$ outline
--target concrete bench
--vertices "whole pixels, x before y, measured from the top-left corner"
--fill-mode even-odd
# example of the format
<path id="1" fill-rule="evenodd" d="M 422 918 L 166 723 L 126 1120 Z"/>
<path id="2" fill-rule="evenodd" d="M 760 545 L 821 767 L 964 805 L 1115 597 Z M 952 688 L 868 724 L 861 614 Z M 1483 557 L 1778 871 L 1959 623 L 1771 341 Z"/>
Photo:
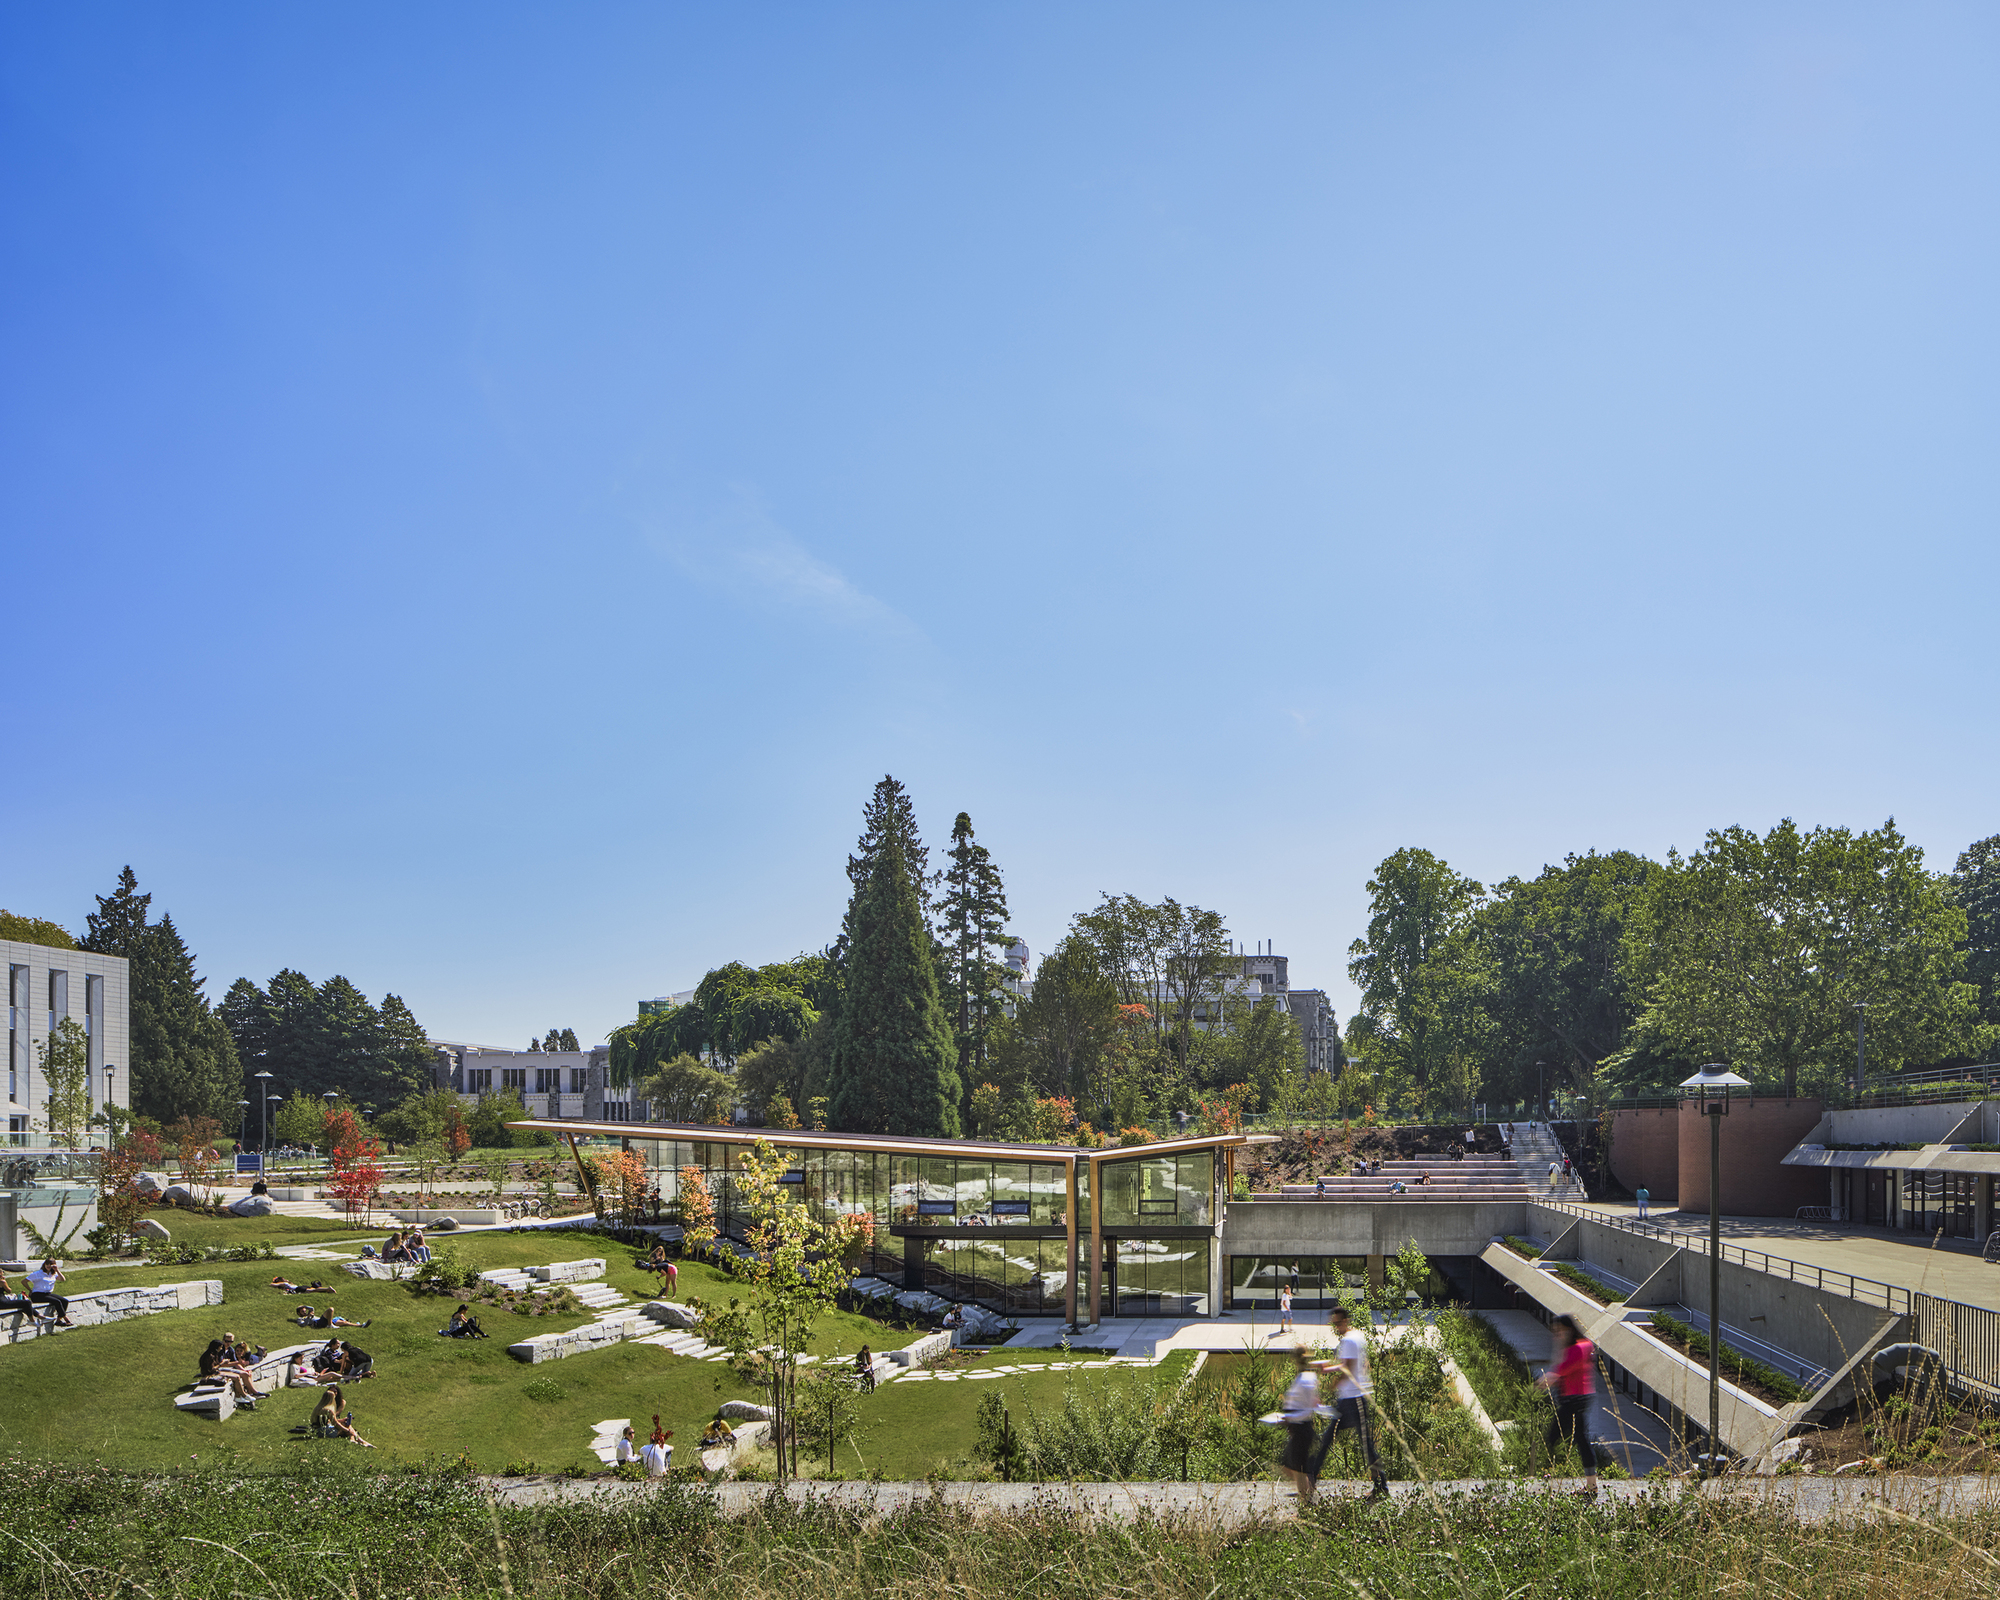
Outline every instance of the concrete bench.
<path id="1" fill-rule="evenodd" d="M 237 1401 L 231 1388 L 226 1385 L 215 1388 L 186 1392 L 175 1397 L 173 1403 L 178 1410 L 190 1413 L 212 1413 L 217 1421 L 229 1420 L 237 1407 Z"/>
<path id="2" fill-rule="evenodd" d="M 185 1283 L 91 1291 L 67 1296 L 72 1329 L 56 1329 L 24 1312 L 0 1313 L 0 1328 L 4 1328 L 7 1343 L 18 1343 L 56 1333 L 67 1334 L 97 1325 L 176 1310 L 196 1309 L 223 1304 L 223 1286 L 219 1280 L 204 1280 Z"/>
<path id="3" fill-rule="evenodd" d="M 636 1312 L 628 1316 L 614 1317 L 566 1331 L 541 1335 L 508 1345 L 508 1354 L 517 1360 L 530 1364 L 539 1364 L 593 1351 L 633 1338 L 658 1332 L 658 1324 Z"/>

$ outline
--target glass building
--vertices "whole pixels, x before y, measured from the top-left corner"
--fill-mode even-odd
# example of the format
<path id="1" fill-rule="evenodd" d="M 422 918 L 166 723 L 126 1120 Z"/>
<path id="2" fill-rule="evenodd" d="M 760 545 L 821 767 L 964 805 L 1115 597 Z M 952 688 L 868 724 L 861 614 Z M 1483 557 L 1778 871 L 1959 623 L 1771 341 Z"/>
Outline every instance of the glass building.
<path id="1" fill-rule="evenodd" d="M 1246 1141 L 1242 1135 L 1203 1136 L 1132 1148 L 1108 1149 L 764 1129 L 529 1121 L 518 1125 L 575 1137 L 615 1138 L 648 1162 L 663 1202 L 678 1197 L 683 1168 L 699 1169 L 715 1205 L 718 1231 L 740 1240 L 749 1224 L 734 1182 L 745 1155 L 759 1141 L 769 1142 L 788 1162 L 787 1177 L 807 1204 L 826 1215 L 865 1214 L 873 1221 L 872 1239 L 856 1271 L 1018 1317 L 1053 1316 L 1091 1323 L 1107 1316 L 1216 1315 L 1230 1287 L 1219 1282 L 1218 1228 L 1232 1150 Z"/>

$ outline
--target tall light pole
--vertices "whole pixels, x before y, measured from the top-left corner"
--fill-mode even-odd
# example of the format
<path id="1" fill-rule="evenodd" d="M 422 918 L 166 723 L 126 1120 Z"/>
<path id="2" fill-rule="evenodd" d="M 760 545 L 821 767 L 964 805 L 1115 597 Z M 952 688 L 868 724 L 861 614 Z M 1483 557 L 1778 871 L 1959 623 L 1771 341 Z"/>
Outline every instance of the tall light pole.
<path id="1" fill-rule="evenodd" d="M 238 1144 L 239 1148 L 245 1137 L 247 1124 L 247 1111 L 251 1102 L 246 1099 L 238 1100 L 239 1110 L 239 1137 Z"/>
<path id="2" fill-rule="evenodd" d="M 1538 1078 L 1537 1112 L 1540 1120 L 1547 1121 L 1547 1110 L 1544 1084 L 1545 1078 L 1544 1072 L 1545 1062 L 1538 1059 L 1536 1063 Z"/>
<path id="3" fill-rule="evenodd" d="M 1710 1352 L 1707 1476 L 1720 1474 L 1720 1364 L 1723 1341 L 1720 1305 L 1720 1270 L 1719 1187 L 1721 1118 L 1728 1114 L 1730 1089 L 1749 1086 L 1748 1081 L 1731 1072 L 1725 1063 L 1709 1063 L 1680 1085 L 1683 1096 L 1694 1101 L 1700 1114 L 1708 1119 L 1711 1139 L 1710 1214 L 1708 1315 Z"/>
<path id="4" fill-rule="evenodd" d="M 260 1149 L 268 1149 L 268 1100 L 264 1097 L 273 1076 L 269 1071 L 260 1071 L 253 1075 L 260 1083 L 260 1103 L 264 1106 Z"/>

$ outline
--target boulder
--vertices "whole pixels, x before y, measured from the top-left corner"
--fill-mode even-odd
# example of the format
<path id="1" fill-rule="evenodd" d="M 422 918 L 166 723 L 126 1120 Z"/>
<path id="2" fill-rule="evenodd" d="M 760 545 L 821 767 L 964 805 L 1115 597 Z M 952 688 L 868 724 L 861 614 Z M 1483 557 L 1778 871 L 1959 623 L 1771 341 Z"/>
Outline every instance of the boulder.
<path id="1" fill-rule="evenodd" d="M 685 1329 L 693 1329 L 701 1319 L 700 1311 L 681 1302 L 657 1301 L 646 1302 L 642 1312 L 651 1320 L 670 1326 Z"/>
<path id="2" fill-rule="evenodd" d="M 362 1259 L 343 1263 L 342 1270 L 355 1276 L 369 1279 L 393 1281 L 410 1275 L 412 1269 L 403 1263 L 388 1263 L 377 1260 Z"/>
<path id="3" fill-rule="evenodd" d="M 159 1195 L 167 1186 L 167 1179 L 162 1175 L 142 1171 L 135 1174 L 132 1180 L 132 1187 L 135 1193 L 143 1195 Z"/>
<path id="4" fill-rule="evenodd" d="M 151 1217 L 140 1219 L 133 1229 L 135 1235 L 142 1238 L 168 1242 L 171 1238 L 170 1230 L 163 1224 Z"/>
<path id="5" fill-rule="evenodd" d="M 199 1204 L 193 1192 L 182 1184 L 174 1184 L 167 1187 L 162 1193 L 160 1198 L 167 1204 L 178 1206 L 193 1206 Z"/>
<path id="6" fill-rule="evenodd" d="M 454 1217 L 444 1216 L 427 1225 L 429 1231 L 448 1233 L 458 1231 L 461 1225 Z"/>
<path id="7" fill-rule="evenodd" d="M 274 1205 L 268 1195 L 253 1194 L 245 1196 L 232 1203 L 228 1209 L 234 1215 L 245 1217 L 263 1217 L 273 1215 Z"/>
<path id="8" fill-rule="evenodd" d="M 769 1408 L 742 1399 L 731 1399 L 723 1402 L 719 1408 L 719 1415 L 730 1422 L 753 1421 L 770 1422 L 772 1413 Z"/>
<path id="9" fill-rule="evenodd" d="M 968 1305 L 961 1308 L 963 1330 L 966 1336 L 979 1340 L 984 1340 L 1000 1334 L 1007 1326 L 1007 1319 L 985 1307 Z"/>

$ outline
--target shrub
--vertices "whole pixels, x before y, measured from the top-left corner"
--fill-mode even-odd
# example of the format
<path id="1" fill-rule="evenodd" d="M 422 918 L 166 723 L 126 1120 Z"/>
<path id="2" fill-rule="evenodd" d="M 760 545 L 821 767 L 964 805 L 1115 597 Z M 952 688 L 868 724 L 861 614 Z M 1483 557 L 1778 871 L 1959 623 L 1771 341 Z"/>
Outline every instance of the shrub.
<path id="1" fill-rule="evenodd" d="M 546 1404 L 558 1403 L 568 1398 L 569 1391 L 551 1378 L 543 1377 L 532 1380 L 523 1386 L 522 1393 L 527 1399 Z"/>
<path id="2" fill-rule="evenodd" d="M 1528 1241 L 1517 1236 L 1507 1235 L 1504 1239 L 1506 1246 L 1517 1254 L 1529 1260 L 1539 1260 L 1543 1254 L 1542 1250 Z"/>
<path id="3" fill-rule="evenodd" d="M 1586 1271 L 1570 1263 L 1553 1263 L 1552 1267 L 1555 1274 L 1573 1287 L 1607 1305 L 1617 1303 L 1619 1297 L 1614 1291 Z"/>
<path id="4" fill-rule="evenodd" d="M 1756 1384 L 1788 1403 L 1806 1398 L 1806 1391 L 1796 1381 L 1724 1342 L 1721 1347 L 1720 1370 L 1723 1377 L 1733 1382 Z M 1708 1335 L 1668 1314 L 1655 1311 L 1651 1317 L 1653 1327 L 1684 1346 L 1691 1357 L 1703 1361 L 1708 1360 L 1710 1347 Z"/>

